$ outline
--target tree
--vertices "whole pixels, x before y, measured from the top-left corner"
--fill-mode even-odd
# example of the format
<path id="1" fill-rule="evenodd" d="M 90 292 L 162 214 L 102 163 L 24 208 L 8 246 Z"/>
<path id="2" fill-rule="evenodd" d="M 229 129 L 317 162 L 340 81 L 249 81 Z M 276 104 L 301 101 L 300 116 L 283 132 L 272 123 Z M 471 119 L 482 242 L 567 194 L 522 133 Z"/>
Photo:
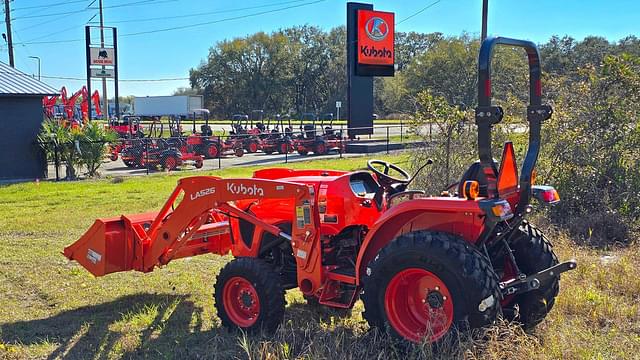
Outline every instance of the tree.
<path id="1" fill-rule="evenodd" d="M 189 96 L 196 95 L 201 95 L 199 89 L 197 89 L 189 87 L 178 87 L 173 93 L 174 96 L 178 96 L 185 95 Z"/>

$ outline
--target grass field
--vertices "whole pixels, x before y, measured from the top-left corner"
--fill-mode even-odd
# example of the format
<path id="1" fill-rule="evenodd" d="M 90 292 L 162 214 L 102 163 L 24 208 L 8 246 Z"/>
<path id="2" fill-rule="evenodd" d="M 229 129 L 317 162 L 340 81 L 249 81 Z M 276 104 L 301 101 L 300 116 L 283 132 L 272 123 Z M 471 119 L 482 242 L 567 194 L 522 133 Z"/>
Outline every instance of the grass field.
<path id="1" fill-rule="evenodd" d="M 75 263 L 67 261 L 60 253 L 64 246 L 76 240 L 93 222 L 94 218 L 159 209 L 175 185 L 178 175 L 154 176 L 79 182 L 53 182 L 26 183 L 0 187 L 0 351 L 0 358 L 16 359 L 33 358 L 109 359 L 114 358 L 323 359 L 408 359 L 432 357 L 430 346 L 399 346 L 375 331 L 370 331 L 361 314 L 362 306 L 359 301 L 350 316 L 344 317 L 332 310 L 309 308 L 298 291 L 287 292 L 288 306 L 284 323 L 275 335 L 246 336 L 230 333 L 220 327 L 213 305 L 212 288 L 217 272 L 230 259 L 208 255 L 175 261 L 149 274 L 119 273 L 96 279 Z M 483 332 L 461 338 L 460 345 L 433 357 L 479 359 L 638 359 L 640 352 L 640 261 L 639 246 L 605 251 L 577 247 L 563 233 L 551 230 L 547 233 L 556 243 L 556 251 L 561 259 L 577 258 L 579 269 L 562 276 L 560 296 L 553 311 L 534 334 L 525 334 L 516 326 L 502 323 Z M 365 167 L 365 158 L 351 158 L 289 164 L 293 167 L 352 169 Z M 210 173 L 227 177 L 249 176 L 255 168 L 236 168 Z M 397 159 L 401 166 L 406 157 Z"/>

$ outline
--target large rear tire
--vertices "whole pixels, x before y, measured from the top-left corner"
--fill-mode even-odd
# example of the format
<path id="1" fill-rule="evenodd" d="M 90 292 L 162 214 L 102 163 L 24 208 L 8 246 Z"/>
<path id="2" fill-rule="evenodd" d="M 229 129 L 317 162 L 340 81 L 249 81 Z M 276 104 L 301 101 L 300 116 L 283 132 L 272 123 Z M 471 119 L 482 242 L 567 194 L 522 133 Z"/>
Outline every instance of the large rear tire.
<path id="1" fill-rule="evenodd" d="M 315 145 L 314 152 L 315 155 L 325 155 L 329 152 L 328 151 L 326 143 L 322 142 L 320 142 Z"/>
<path id="2" fill-rule="evenodd" d="M 208 159 L 210 159 L 217 158 L 219 155 L 219 150 L 220 152 L 219 145 L 215 143 L 210 143 L 206 148 L 206 152 L 205 154 Z"/>
<path id="3" fill-rule="evenodd" d="M 218 275 L 215 286 L 215 305 L 218 316 L 222 322 L 223 326 L 233 329 L 240 329 L 250 332 L 255 332 L 261 329 L 271 332 L 275 331 L 283 319 L 285 307 L 284 291 L 281 285 L 279 276 L 268 263 L 263 260 L 254 258 L 236 258 L 225 265 Z"/>
<path id="4" fill-rule="evenodd" d="M 533 274 L 558 264 L 558 260 L 553 250 L 552 245 L 539 229 L 525 221 L 520 227 L 512 243 L 511 247 L 519 269 L 527 275 Z M 507 305 L 510 307 L 518 307 L 518 311 L 510 312 L 505 312 L 505 314 L 512 314 L 515 316 L 510 319 L 521 323 L 526 330 L 531 330 L 542 321 L 553 307 L 559 291 L 559 276 L 557 276 L 545 283 L 540 284 L 540 287 L 536 290 L 518 295 Z"/>
<path id="5" fill-rule="evenodd" d="M 489 259 L 472 246 L 456 236 L 440 232 L 416 231 L 401 235 L 385 246 L 368 265 L 362 281 L 364 290 L 362 297 L 365 309 L 363 316 L 371 326 L 386 329 L 394 336 L 414 342 L 422 342 L 425 338 L 432 343 L 437 343 L 455 331 L 481 327 L 490 324 L 495 320 L 500 302 L 498 278 L 491 265 Z"/>

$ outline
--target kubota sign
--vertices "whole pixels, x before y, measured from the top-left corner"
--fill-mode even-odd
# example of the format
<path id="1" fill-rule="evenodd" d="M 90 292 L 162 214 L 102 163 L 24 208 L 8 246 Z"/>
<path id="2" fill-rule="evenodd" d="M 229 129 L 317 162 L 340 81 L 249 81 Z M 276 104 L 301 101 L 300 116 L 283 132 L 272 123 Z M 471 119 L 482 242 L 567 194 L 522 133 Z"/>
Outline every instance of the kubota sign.
<path id="1" fill-rule="evenodd" d="M 394 13 L 369 10 L 358 10 L 357 15 L 357 21 L 358 31 L 357 42 L 358 46 L 357 53 L 357 59 L 359 64 L 374 65 L 385 65 L 394 66 Z"/>

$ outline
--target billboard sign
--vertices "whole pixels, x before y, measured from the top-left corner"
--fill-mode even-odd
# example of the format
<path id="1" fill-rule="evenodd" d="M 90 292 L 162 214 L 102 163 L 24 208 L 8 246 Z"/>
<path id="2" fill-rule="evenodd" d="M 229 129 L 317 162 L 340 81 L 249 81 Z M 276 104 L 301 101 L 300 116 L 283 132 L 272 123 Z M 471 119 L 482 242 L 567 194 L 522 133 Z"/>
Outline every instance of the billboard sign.
<path id="1" fill-rule="evenodd" d="M 115 66 L 115 61 L 114 50 L 113 48 L 95 47 L 90 47 L 90 65 Z"/>
<path id="2" fill-rule="evenodd" d="M 393 67 L 395 59 L 394 48 L 394 13 L 362 9 L 357 11 L 357 60 L 358 64 L 369 65 L 376 65 L 389 66 Z"/>

